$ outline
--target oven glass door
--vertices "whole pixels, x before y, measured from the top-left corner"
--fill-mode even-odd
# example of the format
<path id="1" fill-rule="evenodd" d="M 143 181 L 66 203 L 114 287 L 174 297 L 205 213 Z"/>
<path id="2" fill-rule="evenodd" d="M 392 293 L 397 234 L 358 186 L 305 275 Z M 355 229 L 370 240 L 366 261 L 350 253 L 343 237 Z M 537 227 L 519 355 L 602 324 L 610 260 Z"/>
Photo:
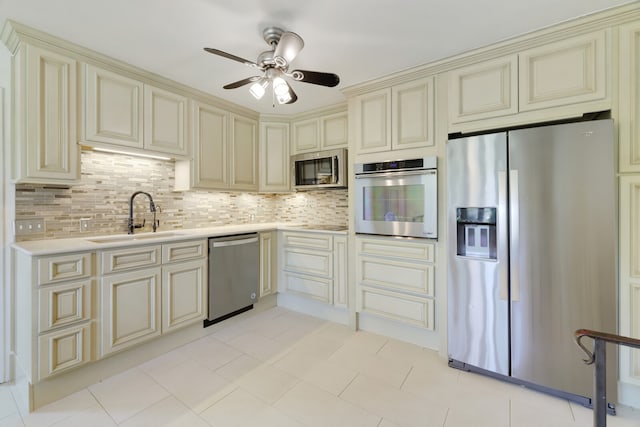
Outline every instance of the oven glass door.
<path id="1" fill-rule="evenodd" d="M 402 236 L 437 238 L 437 174 L 435 170 L 428 171 L 364 175 L 356 177 L 355 212 L 355 232 L 360 233 Z"/>

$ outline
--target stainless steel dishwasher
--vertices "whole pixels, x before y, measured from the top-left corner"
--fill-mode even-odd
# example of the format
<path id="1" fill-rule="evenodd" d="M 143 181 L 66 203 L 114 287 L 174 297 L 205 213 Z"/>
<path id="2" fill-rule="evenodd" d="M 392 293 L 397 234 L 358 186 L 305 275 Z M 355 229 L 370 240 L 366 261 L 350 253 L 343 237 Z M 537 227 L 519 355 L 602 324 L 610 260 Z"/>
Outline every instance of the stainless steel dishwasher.
<path id="1" fill-rule="evenodd" d="M 205 327 L 221 321 L 240 313 L 251 309 L 258 298 L 259 292 L 259 241 L 257 233 L 209 238 L 208 300 L 208 317 L 204 322 Z"/>

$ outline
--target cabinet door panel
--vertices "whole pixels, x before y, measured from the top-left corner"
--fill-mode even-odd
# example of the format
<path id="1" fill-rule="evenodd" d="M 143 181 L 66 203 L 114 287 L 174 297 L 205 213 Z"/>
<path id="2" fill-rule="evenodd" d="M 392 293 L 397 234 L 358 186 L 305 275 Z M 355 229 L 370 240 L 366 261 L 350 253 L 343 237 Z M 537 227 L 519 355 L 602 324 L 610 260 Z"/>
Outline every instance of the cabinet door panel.
<path id="1" fill-rule="evenodd" d="M 322 117 L 321 122 L 321 149 L 330 149 L 346 147 L 348 146 L 348 115 L 345 111 L 344 113 L 337 113 Z"/>
<path id="2" fill-rule="evenodd" d="M 416 148 L 434 145 L 434 108 L 433 78 L 428 78 L 392 87 L 392 98 L 393 102 L 392 115 L 392 149 Z"/>
<path id="3" fill-rule="evenodd" d="M 231 175 L 230 188 L 241 190 L 257 190 L 258 186 L 257 171 L 257 158 L 258 154 L 257 139 L 257 121 L 232 114 L 231 120 L 230 151 L 230 169 Z"/>
<path id="4" fill-rule="evenodd" d="M 193 140 L 194 157 L 193 161 L 194 167 L 194 187 L 200 188 L 223 189 L 229 187 L 227 160 L 227 112 L 209 105 L 196 102 L 193 102 L 192 114 L 193 120 L 192 126 L 193 132 L 192 136 Z"/>
<path id="5" fill-rule="evenodd" d="M 207 264 L 206 259 L 197 260 L 173 264 L 162 267 L 163 276 L 162 281 L 162 333 L 168 332 L 204 319 L 206 315 L 206 287 L 205 283 Z"/>
<path id="6" fill-rule="evenodd" d="M 318 119 L 313 119 L 292 123 L 293 141 L 293 154 L 305 152 L 315 151 L 320 149 L 320 139 L 319 123 Z"/>
<path id="7" fill-rule="evenodd" d="M 76 61 L 70 58 L 31 46 L 27 46 L 27 63 L 26 84 L 29 89 L 26 93 L 27 114 L 26 119 L 27 154 L 27 175 L 32 178 L 48 179 L 79 180 L 79 152 L 76 135 Z"/>
<path id="8" fill-rule="evenodd" d="M 619 162 L 620 172 L 640 172 L 640 22 L 620 27 L 620 64 L 619 68 L 620 76 L 620 103 L 618 124 L 620 143 L 620 158 Z"/>
<path id="9" fill-rule="evenodd" d="M 91 360 L 91 328 L 89 323 L 75 327 L 71 327 L 41 335 L 38 339 L 38 377 L 40 380 L 86 363 Z"/>
<path id="10" fill-rule="evenodd" d="M 77 282 L 60 285 L 45 286 L 38 290 L 39 312 L 39 332 L 44 332 L 51 329 L 77 322 L 91 319 L 91 310 L 92 280 L 85 281 Z"/>
<path id="11" fill-rule="evenodd" d="M 188 154 L 187 135 L 187 98 L 183 96 L 158 88 L 146 84 L 144 88 L 145 98 L 145 120 L 144 145 L 145 149 L 163 153 L 175 154 L 184 156 Z"/>
<path id="12" fill-rule="evenodd" d="M 260 165 L 259 170 L 260 175 L 259 186 L 259 192 L 290 192 L 290 166 L 289 143 L 289 125 L 285 123 L 261 123 L 260 148 L 259 161 Z"/>
<path id="13" fill-rule="evenodd" d="M 104 356 L 147 340 L 160 335 L 161 331 L 159 306 L 161 302 L 160 297 L 160 276 L 161 270 L 159 267 L 151 269 L 111 275 L 102 278 L 101 289 L 101 355 Z"/>
<path id="14" fill-rule="evenodd" d="M 518 113 L 517 55 L 513 55 L 505 57 L 480 63 L 454 70 L 449 73 L 449 115 L 450 123 L 459 123 Z"/>
<path id="15" fill-rule="evenodd" d="M 354 124 L 355 128 L 356 148 L 359 153 L 386 151 L 391 149 L 391 89 L 384 89 L 356 97 L 355 102 L 355 117 Z"/>
<path id="16" fill-rule="evenodd" d="M 605 99 L 607 95 L 607 58 L 606 53 L 607 31 L 600 32 L 573 38 L 556 43 L 524 51 L 519 55 L 520 85 L 520 111 L 526 111 L 575 103 Z"/>
<path id="17" fill-rule="evenodd" d="M 143 128 L 142 123 L 143 105 L 142 101 L 143 83 L 90 65 L 85 65 L 84 86 L 85 94 L 83 111 L 84 115 L 84 140 L 90 142 L 100 142 L 138 148 L 143 148 Z"/>

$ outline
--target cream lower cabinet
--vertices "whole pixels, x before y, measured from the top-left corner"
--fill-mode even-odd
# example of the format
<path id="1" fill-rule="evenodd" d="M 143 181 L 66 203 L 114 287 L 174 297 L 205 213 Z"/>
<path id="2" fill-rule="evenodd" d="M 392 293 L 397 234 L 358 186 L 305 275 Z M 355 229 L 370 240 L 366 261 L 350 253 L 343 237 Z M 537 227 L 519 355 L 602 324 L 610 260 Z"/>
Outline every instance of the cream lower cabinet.
<path id="1" fill-rule="evenodd" d="M 277 292 L 276 259 L 276 232 L 261 232 L 259 236 L 260 240 L 260 298 Z"/>
<path id="2" fill-rule="evenodd" d="M 347 305 L 346 236 L 312 232 L 282 232 L 282 263 L 281 267 L 284 285 L 283 291 L 326 303 L 343 307 Z"/>
<path id="3" fill-rule="evenodd" d="M 434 287 L 434 244 L 415 240 L 400 240 L 392 238 L 356 237 L 356 279 L 357 311 L 431 330 L 435 329 L 434 316 Z"/>
<path id="4" fill-rule="evenodd" d="M 206 240 L 190 241 L 100 251 L 98 256 L 101 264 L 100 336 L 99 355 L 103 357 L 156 337 L 163 333 L 168 332 L 201 320 L 206 316 Z"/>
<path id="5" fill-rule="evenodd" d="M 95 262 L 93 253 L 83 252 L 37 257 L 32 257 L 20 251 L 14 251 L 13 255 L 14 271 L 20 272 L 15 277 L 15 321 L 14 350 L 17 361 L 31 383 L 36 383 L 42 380 L 88 363 L 93 359 L 92 349 L 95 341 L 94 328 L 95 319 L 94 302 L 95 293 L 94 266 Z"/>

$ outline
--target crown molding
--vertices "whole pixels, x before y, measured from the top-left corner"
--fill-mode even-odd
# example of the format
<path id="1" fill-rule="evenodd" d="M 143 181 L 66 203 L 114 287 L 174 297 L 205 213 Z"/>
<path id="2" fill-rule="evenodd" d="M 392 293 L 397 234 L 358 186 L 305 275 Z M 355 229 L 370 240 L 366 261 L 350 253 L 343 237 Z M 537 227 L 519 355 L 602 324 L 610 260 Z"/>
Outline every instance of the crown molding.
<path id="1" fill-rule="evenodd" d="M 572 19 L 522 35 L 504 40 L 484 47 L 472 50 L 439 60 L 344 88 L 341 90 L 345 96 L 350 97 L 385 88 L 418 79 L 431 76 L 476 63 L 518 53 L 524 50 L 552 43 L 598 30 L 603 30 L 640 19 L 640 0 L 628 4 Z"/>

